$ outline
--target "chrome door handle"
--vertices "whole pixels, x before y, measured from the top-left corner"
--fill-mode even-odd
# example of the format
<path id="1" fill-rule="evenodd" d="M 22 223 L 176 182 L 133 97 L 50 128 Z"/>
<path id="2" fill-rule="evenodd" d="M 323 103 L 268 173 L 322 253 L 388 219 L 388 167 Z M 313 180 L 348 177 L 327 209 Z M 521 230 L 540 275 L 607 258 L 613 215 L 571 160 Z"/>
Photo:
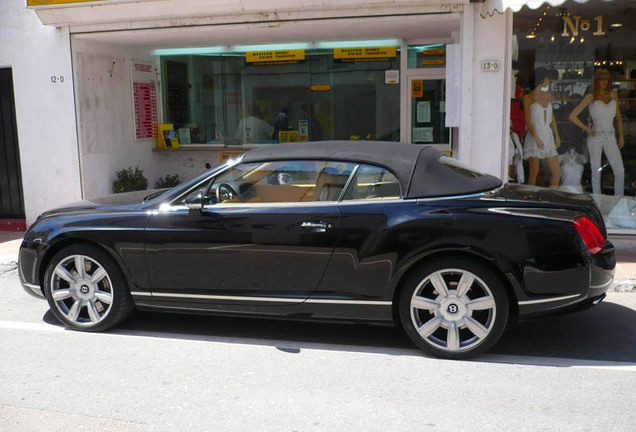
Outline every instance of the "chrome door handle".
<path id="1" fill-rule="evenodd" d="M 320 221 L 322 222 L 302 222 L 301 227 L 313 232 L 323 233 L 333 228 L 333 225 L 330 223 L 324 222 Z"/>

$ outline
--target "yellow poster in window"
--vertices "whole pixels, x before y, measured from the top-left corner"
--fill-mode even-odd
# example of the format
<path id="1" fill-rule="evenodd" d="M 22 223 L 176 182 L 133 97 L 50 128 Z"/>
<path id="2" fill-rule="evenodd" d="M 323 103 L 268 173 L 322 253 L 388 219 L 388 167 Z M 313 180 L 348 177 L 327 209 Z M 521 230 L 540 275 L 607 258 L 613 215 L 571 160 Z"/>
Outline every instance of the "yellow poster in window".
<path id="1" fill-rule="evenodd" d="M 305 60 L 305 50 L 301 49 L 296 50 L 265 51 L 246 52 L 245 59 L 246 63 L 265 63 L 296 62 Z"/>
<path id="2" fill-rule="evenodd" d="M 295 130 L 291 130 L 289 131 L 279 131 L 279 143 L 286 143 L 299 142 L 299 131 Z"/>
<path id="3" fill-rule="evenodd" d="M 397 56 L 397 47 L 362 47 L 360 48 L 335 48 L 333 54 L 333 58 L 339 60 L 353 60 L 370 59 L 393 58 Z"/>
<path id="4" fill-rule="evenodd" d="M 84 3 L 100 1 L 109 1 L 107 0 L 27 0 L 27 7 L 45 6 L 63 4 Z"/>
<path id="5" fill-rule="evenodd" d="M 161 150 L 169 150 L 178 149 L 180 146 L 176 131 L 175 132 L 173 124 L 158 124 L 157 144 L 157 148 Z"/>

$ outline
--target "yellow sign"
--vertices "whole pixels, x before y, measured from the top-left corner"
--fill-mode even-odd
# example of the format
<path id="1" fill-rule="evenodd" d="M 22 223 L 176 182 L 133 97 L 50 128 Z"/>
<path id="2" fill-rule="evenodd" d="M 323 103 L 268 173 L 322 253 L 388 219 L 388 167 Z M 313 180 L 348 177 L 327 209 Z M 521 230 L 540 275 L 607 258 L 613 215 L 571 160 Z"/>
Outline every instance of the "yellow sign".
<path id="1" fill-rule="evenodd" d="M 175 130 L 173 124 L 158 124 L 157 144 L 157 148 L 161 150 L 169 150 L 181 148 L 180 147 L 179 141 Z"/>
<path id="2" fill-rule="evenodd" d="M 393 58 L 397 56 L 397 47 L 365 47 L 363 48 L 338 48 L 334 49 L 334 59 L 346 60 L 383 58 Z"/>
<path id="3" fill-rule="evenodd" d="M 305 50 L 301 49 L 296 50 L 272 51 L 266 51 L 246 52 L 246 63 L 262 63 L 293 62 L 305 60 Z"/>
<path id="4" fill-rule="evenodd" d="M 291 130 L 289 131 L 279 131 L 279 143 L 284 143 L 299 142 L 299 132 L 296 130 Z"/>
<path id="5" fill-rule="evenodd" d="M 105 1 L 103 0 L 27 0 L 27 6 L 45 6 L 61 4 L 84 3 L 88 2 Z"/>
<path id="6" fill-rule="evenodd" d="M 427 66 L 444 65 L 445 63 L 445 59 L 426 59 L 421 61 L 423 66 Z"/>
<path id="7" fill-rule="evenodd" d="M 311 85 L 310 87 L 311 91 L 329 91 L 331 88 L 331 86 L 329 85 Z"/>
<path id="8" fill-rule="evenodd" d="M 424 50 L 422 51 L 422 55 L 427 56 L 442 56 L 445 54 L 445 50 L 443 49 L 427 49 L 429 50 Z"/>
<path id="9" fill-rule="evenodd" d="M 411 97 L 414 98 L 418 98 L 423 97 L 423 87 L 424 81 L 422 80 L 413 80 L 411 83 Z"/>
<path id="10" fill-rule="evenodd" d="M 242 151 L 222 151 L 224 152 L 220 152 L 220 162 L 222 163 L 226 162 L 230 159 L 243 155 L 245 153 Z"/>

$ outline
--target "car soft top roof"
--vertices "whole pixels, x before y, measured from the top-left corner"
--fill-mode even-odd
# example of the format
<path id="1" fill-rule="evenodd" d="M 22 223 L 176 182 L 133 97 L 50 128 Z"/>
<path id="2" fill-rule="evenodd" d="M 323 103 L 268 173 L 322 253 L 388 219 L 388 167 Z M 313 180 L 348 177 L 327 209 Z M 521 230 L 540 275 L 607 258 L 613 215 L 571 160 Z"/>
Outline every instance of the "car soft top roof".
<path id="1" fill-rule="evenodd" d="M 268 145 L 248 151 L 243 158 L 242 162 L 254 162 L 276 160 L 333 160 L 366 163 L 387 168 L 396 175 L 407 198 L 422 198 L 475 193 L 490 190 L 501 186 L 502 182 L 498 178 L 485 174 L 476 176 L 468 175 L 466 171 L 449 166 L 441 161 L 442 153 L 432 147 L 393 142 L 363 141 L 324 141 L 293 144 Z"/>

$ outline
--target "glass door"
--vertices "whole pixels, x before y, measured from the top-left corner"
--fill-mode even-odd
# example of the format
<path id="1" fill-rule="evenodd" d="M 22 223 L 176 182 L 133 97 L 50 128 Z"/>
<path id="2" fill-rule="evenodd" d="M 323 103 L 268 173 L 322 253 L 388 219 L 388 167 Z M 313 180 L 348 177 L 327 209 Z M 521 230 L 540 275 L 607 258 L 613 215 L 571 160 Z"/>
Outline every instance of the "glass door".
<path id="1" fill-rule="evenodd" d="M 450 128 L 445 126 L 446 106 L 446 99 L 445 76 L 444 70 L 436 70 L 409 74 L 408 79 L 407 130 L 407 142 L 415 144 L 433 145 L 443 151 L 450 150 L 451 139 Z"/>

